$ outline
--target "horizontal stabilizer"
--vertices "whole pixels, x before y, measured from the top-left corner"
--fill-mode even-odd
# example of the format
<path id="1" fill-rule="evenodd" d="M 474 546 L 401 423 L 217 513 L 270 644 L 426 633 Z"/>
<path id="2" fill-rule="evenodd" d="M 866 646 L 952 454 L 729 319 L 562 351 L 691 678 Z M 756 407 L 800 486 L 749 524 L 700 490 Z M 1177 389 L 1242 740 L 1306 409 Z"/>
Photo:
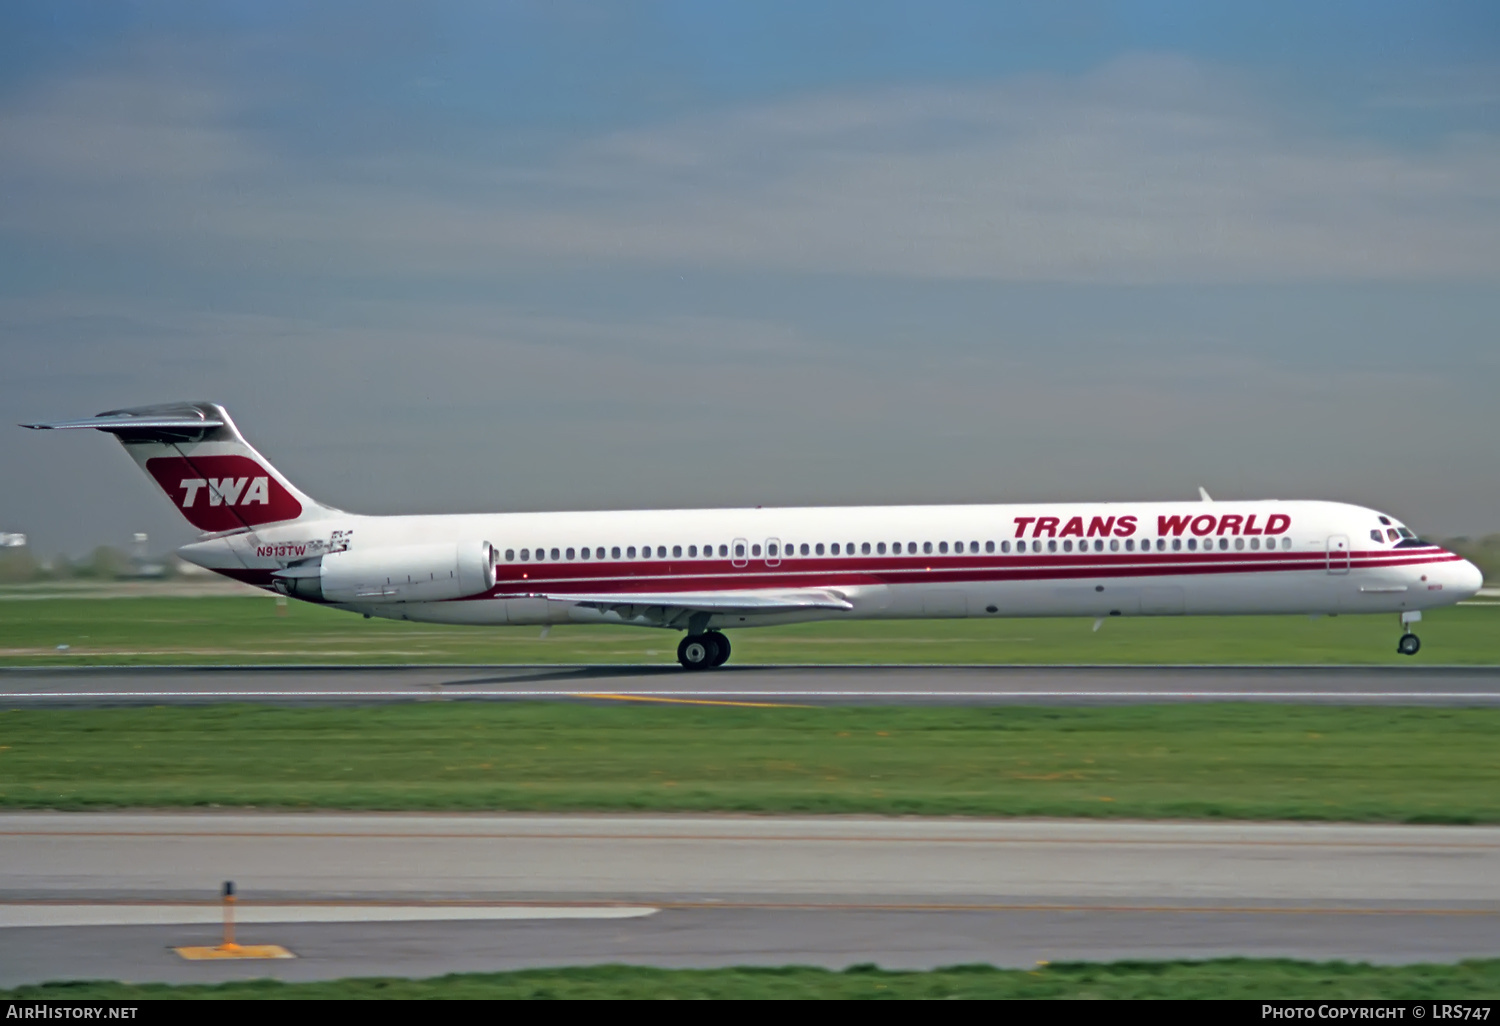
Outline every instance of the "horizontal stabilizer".
<path id="1" fill-rule="evenodd" d="M 23 424 L 19 426 L 37 430 L 65 430 L 92 429 L 115 434 L 123 441 L 139 441 L 154 440 L 166 443 L 198 439 L 217 429 L 224 428 L 229 422 L 213 404 L 174 403 L 162 405 L 112 410 L 87 418 Z"/>
<path id="2" fill-rule="evenodd" d="M 158 429 L 188 429 L 199 430 L 223 426 L 223 421 L 189 416 L 169 417 L 98 416 L 90 418 L 19 425 L 26 428 L 43 430 L 93 429 L 109 432 L 125 430 Z"/>

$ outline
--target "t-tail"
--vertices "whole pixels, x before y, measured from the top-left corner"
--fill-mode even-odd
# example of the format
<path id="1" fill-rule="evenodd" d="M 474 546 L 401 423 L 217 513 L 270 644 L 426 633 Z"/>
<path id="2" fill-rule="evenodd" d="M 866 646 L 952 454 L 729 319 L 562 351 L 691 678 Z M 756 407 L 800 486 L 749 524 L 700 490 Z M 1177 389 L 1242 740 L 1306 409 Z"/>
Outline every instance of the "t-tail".
<path id="1" fill-rule="evenodd" d="M 190 523 L 203 532 L 216 533 L 248 530 L 261 525 L 320 518 L 337 512 L 314 501 L 295 487 L 245 440 L 222 405 L 204 402 L 184 402 L 107 411 L 91 418 L 21 425 L 33 429 L 93 429 L 116 435 L 132 458 L 157 484 Z"/>

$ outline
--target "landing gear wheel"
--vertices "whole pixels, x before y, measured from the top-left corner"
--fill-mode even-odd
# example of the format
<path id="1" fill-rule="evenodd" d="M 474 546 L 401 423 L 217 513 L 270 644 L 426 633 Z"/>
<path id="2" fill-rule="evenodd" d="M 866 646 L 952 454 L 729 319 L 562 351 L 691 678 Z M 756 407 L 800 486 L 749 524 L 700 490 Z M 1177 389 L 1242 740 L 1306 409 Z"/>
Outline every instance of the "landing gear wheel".
<path id="1" fill-rule="evenodd" d="M 707 633 L 704 637 L 713 641 L 716 651 L 710 666 L 717 667 L 723 665 L 729 657 L 731 652 L 731 647 L 728 637 L 715 631 Z"/>
<path id="2" fill-rule="evenodd" d="M 713 661 L 719 649 L 708 635 L 687 635 L 678 645 L 678 658 L 681 665 L 687 670 L 701 670 L 716 664 Z"/>
<path id="3" fill-rule="evenodd" d="M 1417 635 L 1411 633 L 1407 633 L 1401 637 L 1398 643 L 1398 652 L 1403 655 L 1411 656 L 1416 654 L 1420 648 L 1420 641 Z"/>

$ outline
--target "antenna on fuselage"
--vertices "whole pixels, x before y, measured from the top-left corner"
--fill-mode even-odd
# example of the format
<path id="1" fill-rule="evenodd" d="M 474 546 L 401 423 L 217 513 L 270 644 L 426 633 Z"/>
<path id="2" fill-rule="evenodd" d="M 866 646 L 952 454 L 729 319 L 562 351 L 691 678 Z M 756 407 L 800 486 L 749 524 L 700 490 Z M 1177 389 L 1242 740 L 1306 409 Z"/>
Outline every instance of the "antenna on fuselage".
<path id="1" fill-rule="evenodd" d="M 1206 503 L 1210 503 L 1214 501 L 1203 486 L 1199 486 L 1198 490 L 1202 501 Z"/>

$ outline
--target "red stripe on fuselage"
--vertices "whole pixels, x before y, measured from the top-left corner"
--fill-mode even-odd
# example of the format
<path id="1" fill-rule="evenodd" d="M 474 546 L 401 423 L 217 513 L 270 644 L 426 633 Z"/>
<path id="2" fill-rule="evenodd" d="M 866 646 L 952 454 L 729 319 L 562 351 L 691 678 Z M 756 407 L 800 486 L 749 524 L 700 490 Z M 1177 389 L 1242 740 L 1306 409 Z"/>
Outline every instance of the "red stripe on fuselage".
<path id="1" fill-rule="evenodd" d="M 773 567 L 763 565 L 735 567 L 723 560 L 531 564 L 524 577 L 504 576 L 489 595 L 615 591 L 650 593 L 668 591 L 727 591 L 772 588 L 788 589 L 879 584 L 959 583 L 1242 574 L 1273 572 L 1328 572 L 1330 561 L 1326 552 L 1143 553 L 1038 554 L 932 559 L 917 557 L 794 559 Z M 1352 570 L 1404 567 L 1454 561 L 1462 557 L 1439 549 L 1350 554 Z M 521 567 L 501 564 L 501 574 Z"/>

